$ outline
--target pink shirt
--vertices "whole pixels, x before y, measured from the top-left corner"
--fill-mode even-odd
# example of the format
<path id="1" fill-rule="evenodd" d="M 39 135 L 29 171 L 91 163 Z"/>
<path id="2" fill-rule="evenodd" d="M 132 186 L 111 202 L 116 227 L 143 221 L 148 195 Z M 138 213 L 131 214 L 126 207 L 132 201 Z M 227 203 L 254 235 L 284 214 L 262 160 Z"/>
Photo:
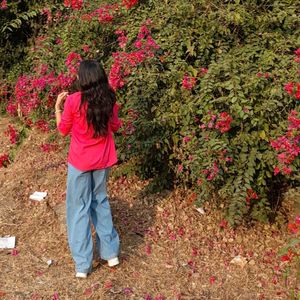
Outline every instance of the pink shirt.
<path id="1" fill-rule="evenodd" d="M 117 131 L 122 124 L 118 118 L 118 112 L 119 106 L 115 103 L 113 110 L 113 114 L 108 126 L 108 135 L 104 137 L 93 138 L 94 131 L 92 127 L 88 128 L 86 117 L 86 110 L 82 107 L 80 111 L 81 93 L 78 92 L 68 96 L 65 102 L 61 121 L 58 126 L 58 130 L 64 135 L 71 133 L 71 141 L 69 150 L 68 161 L 71 165 L 80 170 L 85 171 L 107 168 L 113 165 L 117 162 L 117 156 L 113 136 L 113 132 Z"/>

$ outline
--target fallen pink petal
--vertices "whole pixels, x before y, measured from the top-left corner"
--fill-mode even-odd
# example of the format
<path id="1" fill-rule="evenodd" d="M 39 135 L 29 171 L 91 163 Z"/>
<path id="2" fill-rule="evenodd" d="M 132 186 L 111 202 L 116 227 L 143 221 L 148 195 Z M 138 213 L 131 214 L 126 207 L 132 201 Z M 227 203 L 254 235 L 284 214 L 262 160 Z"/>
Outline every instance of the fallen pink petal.
<path id="1" fill-rule="evenodd" d="M 13 256 L 17 256 L 19 253 L 20 252 L 16 249 L 13 249 L 11 252 L 12 257 Z"/>

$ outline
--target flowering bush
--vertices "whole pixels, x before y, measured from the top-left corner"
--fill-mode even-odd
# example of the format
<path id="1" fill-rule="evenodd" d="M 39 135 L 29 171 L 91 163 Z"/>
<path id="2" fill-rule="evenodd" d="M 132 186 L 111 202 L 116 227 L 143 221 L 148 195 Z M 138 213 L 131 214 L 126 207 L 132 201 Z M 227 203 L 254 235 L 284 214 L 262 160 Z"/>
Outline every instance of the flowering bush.
<path id="1" fill-rule="evenodd" d="M 194 190 L 198 195 L 196 202 L 210 201 L 215 196 L 222 200 L 227 208 L 227 217 L 231 224 L 238 224 L 248 217 L 258 220 L 266 221 L 283 188 L 288 182 L 296 179 L 299 162 L 298 156 L 299 134 L 295 129 L 297 122 L 299 105 L 297 101 L 298 81 L 298 59 L 294 60 L 293 56 L 298 46 L 294 34 L 288 31 L 288 27 L 279 21 L 275 24 L 272 18 L 279 18 L 280 11 L 287 13 L 287 19 L 292 28 L 296 28 L 298 23 L 294 18 L 295 7 L 287 7 L 282 4 L 275 5 L 276 16 L 265 7 L 262 11 L 253 3 L 247 2 L 247 9 L 242 5 L 236 5 L 233 14 L 228 5 L 216 0 L 218 13 L 207 5 L 177 1 L 177 6 L 162 8 L 163 4 L 153 5 L 151 13 L 155 40 L 159 47 L 155 55 L 143 65 L 138 65 L 135 71 L 117 86 L 119 93 L 123 100 L 124 121 L 123 132 L 118 144 L 126 157 L 141 158 L 135 168 L 144 176 L 151 176 L 159 174 L 157 184 L 167 184 L 176 181 Z M 288 126 L 287 139 L 289 144 L 283 145 L 280 139 Z M 154 17 L 163 11 L 167 13 L 161 21 Z M 269 27 L 280 28 L 280 34 L 269 31 Z M 287 83 L 294 83 L 289 89 L 289 94 L 285 92 Z M 138 116 L 134 118 L 128 111 L 138 112 Z M 282 161 L 278 163 L 276 151 L 281 155 Z M 177 28 L 185 28 L 179 35 Z M 277 168 L 281 170 L 280 174 L 275 175 Z M 294 171 L 287 175 L 289 168 Z M 143 12 L 141 5 L 137 11 Z M 130 24 L 125 30 L 130 31 Z M 277 142 L 277 149 L 272 148 Z"/>

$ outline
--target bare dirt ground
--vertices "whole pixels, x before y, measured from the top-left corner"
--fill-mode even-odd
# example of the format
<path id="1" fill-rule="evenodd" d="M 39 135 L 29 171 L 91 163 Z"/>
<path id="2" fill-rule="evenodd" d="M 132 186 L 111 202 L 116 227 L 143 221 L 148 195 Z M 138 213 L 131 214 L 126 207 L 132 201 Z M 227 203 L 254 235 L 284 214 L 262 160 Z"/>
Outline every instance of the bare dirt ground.
<path id="1" fill-rule="evenodd" d="M 85 280 L 75 279 L 73 262 L 69 252 L 64 222 L 64 196 L 66 177 L 66 145 L 62 138 L 56 141 L 56 150 L 45 153 L 41 150 L 40 145 L 48 141 L 49 135 L 34 129 L 20 147 L 13 163 L 6 168 L 0 168 L 0 236 L 11 235 L 17 238 L 16 250 L 0 250 L 0 299 L 145 299 L 149 300 L 178 299 L 289 299 L 290 291 L 295 288 L 294 270 L 285 278 L 283 272 L 286 263 L 280 261 L 277 252 L 289 238 L 284 228 L 279 229 L 274 225 L 256 225 L 250 228 L 241 227 L 235 230 L 220 227 L 221 213 L 205 206 L 205 214 L 200 214 L 190 202 L 186 192 L 180 190 L 168 191 L 158 194 L 146 195 L 142 193 L 149 182 L 132 178 L 111 178 L 109 184 L 110 195 L 114 221 L 121 238 L 121 263 L 117 268 L 109 269 L 105 262 L 95 260 L 93 273 Z M 0 117 L 0 155 L 7 152 L 10 147 L 9 140 L 3 133 L 10 120 Z M 48 191 L 48 196 L 43 202 L 29 201 L 29 195 L 35 191 Z M 243 256 L 244 267 L 229 262 L 238 255 Z M 48 266 L 47 261 L 51 259 L 54 263 Z"/>

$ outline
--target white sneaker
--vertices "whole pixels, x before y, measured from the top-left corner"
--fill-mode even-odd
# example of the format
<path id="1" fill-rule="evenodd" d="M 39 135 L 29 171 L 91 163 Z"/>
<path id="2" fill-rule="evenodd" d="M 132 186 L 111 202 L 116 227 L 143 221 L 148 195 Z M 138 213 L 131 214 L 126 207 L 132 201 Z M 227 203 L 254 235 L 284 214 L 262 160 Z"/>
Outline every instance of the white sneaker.
<path id="1" fill-rule="evenodd" d="M 87 278 L 87 273 L 85 273 L 77 272 L 76 275 L 77 278 Z"/>
<path id="2" fill-rule="evenodd" d="M 119 264 L 119 260 L 118 257 L 113 258 L 108 260 L 108 265 L 109 267 L 113 267 Z"/>

